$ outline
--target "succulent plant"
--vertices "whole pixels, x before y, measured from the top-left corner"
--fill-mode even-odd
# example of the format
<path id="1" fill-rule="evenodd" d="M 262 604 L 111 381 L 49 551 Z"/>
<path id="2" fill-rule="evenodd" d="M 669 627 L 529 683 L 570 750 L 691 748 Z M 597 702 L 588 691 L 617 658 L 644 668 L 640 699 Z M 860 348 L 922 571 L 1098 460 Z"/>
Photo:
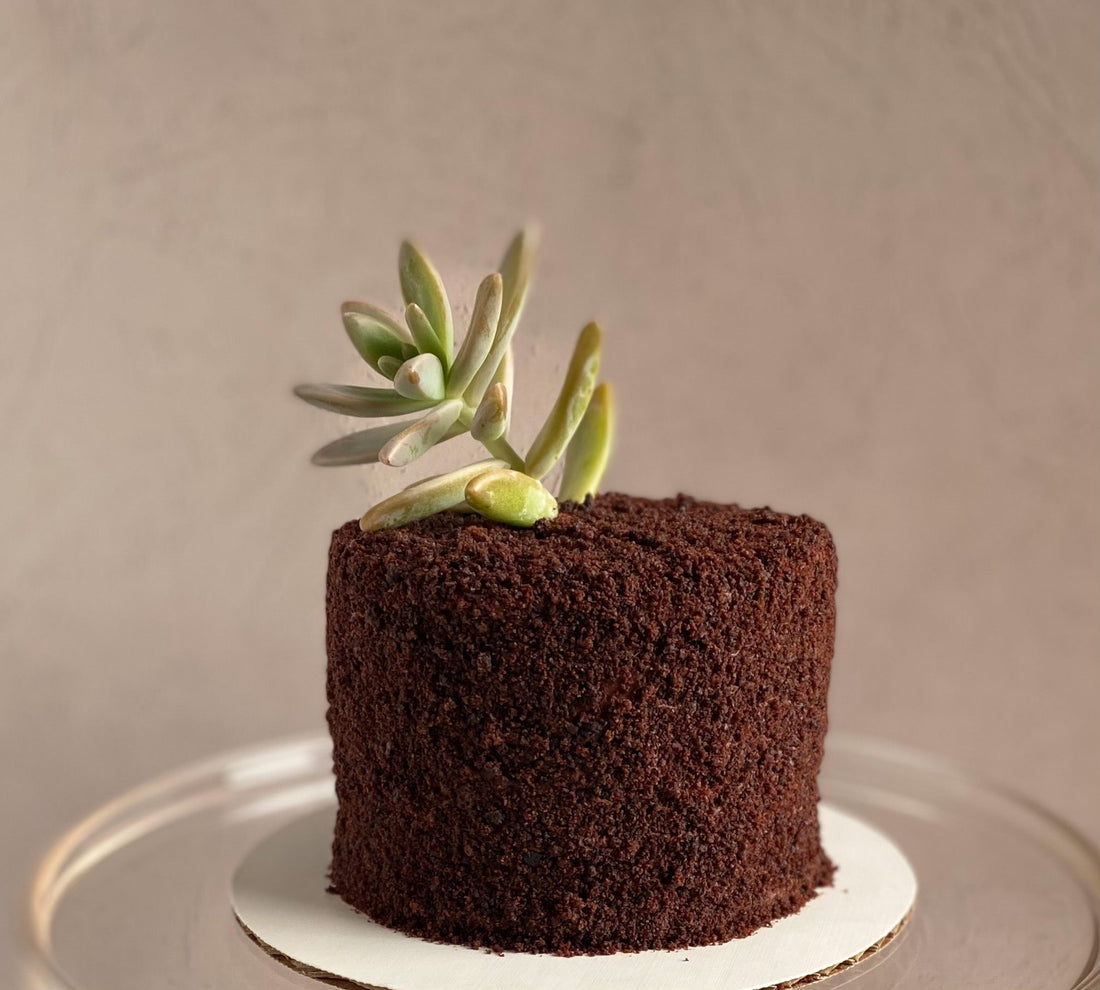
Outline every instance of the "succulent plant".
<path id="1" fill-rule="evenodd" d="M 509 442 L 513 384 L 511 343 L 528 295 L 537 242 L 530 229 L 518 233 L 507 249 L 498 271 L 487 276 L 478 287 L 468 331 L 456 353 L 451 305 L 440 275 L 425 255 L 407 241 L 401 246 L 398 265 L 405 305 L 404 322 L 372 304 L 348 302 L 342 306 L 343 325 L 353 345 L 372 371 L 390 382 L 390 386 L 298 385 L 294 394 L 316 407 L 349 416 L 385 419 L 386 423 L 346 435 L 314 452 L 313 463 L 324 466 L 368 464 L 407 465 L 438 444 L 468 432 L 492 457 L 454 471 L 421 480 L 370 508 L 359 521 L 363 530 L 394 528 L 445 510 L 472 511 L 498 521 L 525 528 L 558 515 L 559 500 L 579 501 L 596 492 L 608 461 L 613 429 L 613 401 L 609 384 L 597 384 L 601 346 L 600 327 L 590 322 L 579 335 L 560 393 L 525 457 Z M 557 499 L 542 482 L 564 457 L 564 464 Z"/>

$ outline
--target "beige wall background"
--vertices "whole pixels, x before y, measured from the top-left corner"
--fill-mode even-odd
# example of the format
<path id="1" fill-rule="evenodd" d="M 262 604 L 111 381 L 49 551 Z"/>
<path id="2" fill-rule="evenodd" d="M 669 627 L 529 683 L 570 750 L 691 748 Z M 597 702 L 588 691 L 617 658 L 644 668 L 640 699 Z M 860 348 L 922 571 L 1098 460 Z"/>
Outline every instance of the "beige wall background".
<path id="1" fill-rule="evenodd" d="M 610 487 L 651 495 L 687 493 L 814 514 L 831 525 L 841 552 L 842 580 L 832 723 L 945 754 L 1029 794 L 1100 840 L 1100 549 L 1098 193 L 1100 182 L 1100 6 L 1094 2 L 768 3 L 145 3 L 9 2 L 0 9 L 0 729 L 5 800 L 0 825 L 0 871 L 10 904 L 43 844 L 77 816 L 143 778 L 229 746 L 323 726 L 323 571 L 329 530 L 401 483 L 388 469 L 314 470 L 307 455 L 342 425 L 289 397 L 297 380 L 362 381 L 336 312 L 346 296 L 397 304 L 396 247 L 414 234 L 466 303 L 521 221 L 540 217 L 545 231 L 541 269 L 522 332 L 517 428 L 522 441 L 537 429 L 576 332 L 589 317 L 601 318 L 623 415 Z M 462 454 L 438 451 L 428 466 L 440 471 Z"/>

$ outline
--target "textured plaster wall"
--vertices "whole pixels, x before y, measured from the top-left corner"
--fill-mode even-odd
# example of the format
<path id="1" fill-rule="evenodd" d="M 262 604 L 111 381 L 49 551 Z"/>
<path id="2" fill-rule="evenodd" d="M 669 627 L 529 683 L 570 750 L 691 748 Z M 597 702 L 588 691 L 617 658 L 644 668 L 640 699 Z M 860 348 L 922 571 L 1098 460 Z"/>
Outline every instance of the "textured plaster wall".
<path id="1" fill-rule="evenodd" d="M 575 333 L 590 316 L 602 319 L 623 415 L 611 486 L 648 495 L 679 491 L 815 514 L 833 527 L 843 563 L 833 725 L 925 747 L 996 776 L 1100 837 L 1100 539 L 1098 230 L 1100 6 L 1093 2 L 917 3 L 272 3 L 18 2 L 0 6 L 0 742 L 6 799 L 0 830 L 0 876 L 13 892 L 47 839 L 80 813 L 147 776 L 229 746 L 323 724 L 322 575 L 329 530 L 399 483 L 391 472 L 311 470 L 306 458 L 341 425 L 288 397 L 295 380 L 352 380 L 358 372 L 335 313 L 348 295 L 396 303 L 395 251 L 401 236 L 414 233 L 467 300 L 519 221 L 541 217 L 546 233 L 538 283 L 523 329 L 517 421 L 522 440 L 536 429 Z"/>

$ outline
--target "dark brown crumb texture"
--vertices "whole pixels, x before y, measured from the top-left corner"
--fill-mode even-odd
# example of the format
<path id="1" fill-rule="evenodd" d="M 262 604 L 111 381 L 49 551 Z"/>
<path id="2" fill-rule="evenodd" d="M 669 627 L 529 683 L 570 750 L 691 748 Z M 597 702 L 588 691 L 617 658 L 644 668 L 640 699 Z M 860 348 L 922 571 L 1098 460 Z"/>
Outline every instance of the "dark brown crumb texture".
<path id="1" fill-rule="evenodd" d="M 828 529 L 811 518 L 679 498 L 656 501 L 609 493 L 524 532 L 469 515 L 442 514 L 398 530 L 362 534 L 352 521 L 332 536 L 327 595 L 328 699 L 339 809 L 333 846 L 331 889 L 380 923 L 429 939 L 511 950 L 568 954 L 681 947 L 727 941 L 799 909 L 834 872 L 819 843 L 817 801 L 835 620 L 836 556 Z"/>

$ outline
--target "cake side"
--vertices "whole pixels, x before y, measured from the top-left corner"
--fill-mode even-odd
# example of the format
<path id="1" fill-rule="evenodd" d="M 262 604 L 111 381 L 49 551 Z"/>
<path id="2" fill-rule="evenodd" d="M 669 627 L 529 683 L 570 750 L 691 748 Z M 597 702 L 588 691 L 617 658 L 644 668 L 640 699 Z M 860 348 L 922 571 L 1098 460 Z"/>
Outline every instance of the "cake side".
<path id="1" fill-rule="evenodd" d="M 523 532 L 473 516 L 438 515 L 397 530 L 364 533 L 352 522 L 334 533 L 328 577 L 328 700 L 339 803 L 331 875 L 333 891 L 380 922 L 422 937 L 509 949 L 569 953 L 682 947 L 737 938 L 802 906 L 833 873 L 819 842 L 816 808 L 835 620 L 836 555 L 827 529 L 811 518 L 679 499 L 652 500 L 604 494 L 585 506 L 564 505 L 557 519 Z"/>

